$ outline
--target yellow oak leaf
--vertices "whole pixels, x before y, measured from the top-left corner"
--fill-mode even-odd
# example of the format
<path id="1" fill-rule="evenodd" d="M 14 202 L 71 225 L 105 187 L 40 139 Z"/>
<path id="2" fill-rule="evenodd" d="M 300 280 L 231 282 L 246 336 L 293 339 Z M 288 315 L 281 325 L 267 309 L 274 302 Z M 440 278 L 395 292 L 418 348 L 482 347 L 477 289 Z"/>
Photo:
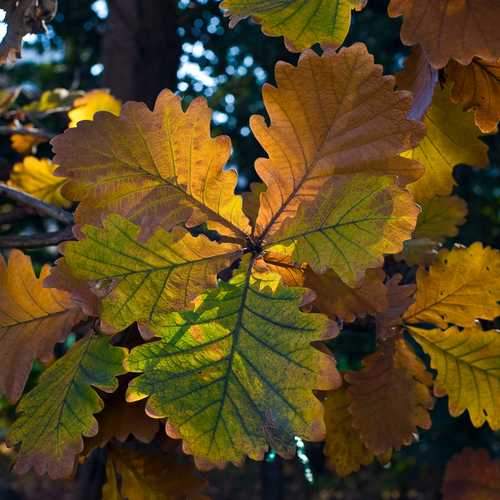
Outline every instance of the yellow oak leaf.
<path id="1" fill-rule="evenodd" d="M 76 458 L 83 448 L 83 437 L 90 437 L 98 433 L 98 425 L 94 415 L 103 409 L 104 404 L 95 389 L 111 393 L 118 388 L 117 376 L 124 374 L 123 363 L 127 353 L 127 349 L 111 346 L 109 337 L 100 337 L 91 334 L 74 345 L 71 350 L 49 367 L 40 377 L 38 385 L 23 397 L 17 408 L 18 415 L 7 436 L 7 442 L 10 447 L 17 445 L 19 449 L 14 470 L 23 474 L 32 468 L 40 475 L 47 473 L 51 479 L 65 478 L 71 475 L 76 465 Z"/>
<path id="2" fill-rule="evenodd" d="M 39 159 L 32 156 L 28 156 L 23 159 L 22 163 L 15 164 L 12 170 L 8 184 L 18 188 L 48 203 L 62 207 L 68 207 L 72 204 L 61 193 L 61 188 L 66 180 L 53 174 L 56 166 L 50 159 Z"/>
<path id="3" fill-rule="evenodd" d="M 2 354 L 2 361 L 0 365 L 0 392 L 8 397 L 11 402 L 17 401 L 22 393 L 35 358 L 48 363 L 53 357 L 53 351 L 55 344 L 64 340 L 70 332 L 72 327 L 85 318 L 79 308 L 71 299 L 69 294 L 61 290 L 43 288 L 43 283 L 50 270 L 50 266 L 44 266 L 38 279 L 34 273 L 30 258 L 17 250 L 12 250 L 7 266 L 0 256 L 0 347 Z"/>
<path id="4" fill-rule="evenodd" d="M 32 154 L 37 146 L 47 141 L 47 139 L 42 138 L 34 134 L 12 134 L 10 138 L 11 144 L 12 149 L 18 153 L 22 155 L 28 154 Z M 34 127 L 33 126 L 29 124 L 25 127 L 29 129 Z"/>
<path id="5" fill-rule="evenodd" d="M 384 254 L 398 253 L 402 249 L 404 241 L 410 239 L 416 223 L 418 209 L 408 192 L 396 186 L 393 177 L 358 174 L 329 180 L 312 201 L 304 203 L 293 218 L 289 218 L 281 227 L 281 229 L 264 240 L 263 249 L 289 256 L 295 264 L 308 264 L 315 273 L 322 273 L 331 268 L 349 287 L 355 287 L 368 268 L 374 268 L 382 265 Z"/>
<path id="6" fill-rule="evenodd" d="M 483 247 L 481 243 L 475 243 L 467 248 L 456 247 L 451 250 L 443 250 L 439 253 L 435 263 L 427 270 L 421 267 L 417 273 L 417 286 L 416 301 L 408 310 L 404 316 L 404 320 L 409 324 L 430 323 L 445 329 L 450 323 L 465 327 L 474 325 L 477 318 L 491 320 L 500 315 L 500 252 L 487 247 Z"/>
<path id="7" fill-rule="evenodd" d="M 446 196 L 450 194 L 455 184 L 452 174 L 455 166 L 461 163 L 476 167 L 482 167 L 488 164 L 487 147 L 478 137 L 479 133 L 474 123 L 473 116 L 463 111 L 461 107 L 450 102 L 450 87 L 442 88 L 436 86 L 432 103 L 424 117 L 423 122 L 426 126 L 427 132 L 426 136 L 415 148 L 404 153 L 404 157 L 419 161 L 425 168 L 425 173 L 420 179 L 408 186 L 410 191 L 418 202 L 423 202 L 432 198 L 437 195 Z"/>
<path id="8" fill-rule="evenodd" d="M 227 13 L 231 18 L 230 26 L 233 27 L 243 18 L 251 16 L 261 25 L 264 33 L 269 36 L 284 36 L 288 49 L 294 51 L 299 51 L 308 48 L 317 43 L 338 47 L 343 43 L 349 31 L 351 20 L 351 14 L 353 10 L 361 10 L 366 4 L 367 0 L 309 0 L 305 2 L 301 0 L 289 0 L 285 2 L 281 0 L 270 0 L 263 2 L 259 0 L 224 0 L 221 5 L 221 9 L 227 9 Z"/>
<path id="9" fill-rule="evenodd" d="M 154 319 L 157 313 L 189 308 L 192 300 L 207 288 L 215 286 L 218 272 L 226 268 L 241 255 L 241 247 L 234 244 L 213 242 L 203 235 L 195 237 L 180 227 L 169 233 L 159 229 L 144 244 L 138 241 L 139 227 L 115 213 L 103 220 L 103 228 L 84 226 L 81 232 L 82 239 L 77 242 L 67 242 L 62 248 L 65 263 L 74 278 L 93 282 L 95 291 L 102 298 L 100 318 L 106 331 L 118 331 L 137 321 L 146 323 Z"/>
<path id="10" fill-rule="evenodd" d="M 62 192 L 69 200 L 81 202 L 76 213 L 76 222 L 99 224 L 103 214 L 117 213 L 128 218 L 142 227 L 141 238 L 146 239 L 159 225 L 167 230 L 180 224 L 192 227 L 207 221 L 209 227 L 227 235 L 239 236 L 244 239 L 249 229 L 248 218 L 243 214 L 241 197 L 234 194 L 237 177 L 235 170 L 223 170 L 231 151 L 231 145 L 228 136 L 212 138 L 210 130 L 211 114 L 205 100 L 201 98 L 193 100 L 187 110 L 183 111 L 180 98 L 168 90 L 160 94 L 152 112 L 142 103 L 130 102 L 124 105 L 120 117 L 107 113 L 98 113 L 92 122 L 82 122 L 75 128 L 69 129 L 52 141 L 56 155 L 54 161 L 60 165 L 56 173 L 69 179 Z"/>
<path id="11" fill-rule="evenodd" d="M 177 458 L 175 450 L 171 450 L 161 453 L 157 451 L 119 447 L 114 446 L 109 450 L 106 468 L 106 474 L 107 482 L 103 485 L 102 496 L 103 500 L 179 500 L 183 499 L 196 500 L 209 499 L 201 493 L 206 488 L 206 483 L 196 472 L 194 466 L 188 463 L 183 463 Z"/>
<path id="12" fill-rule="evenodd" d="M 449 411 L 452 416 L 459 416 L 467 409 L 473 426 L 480 427 L 487 421 L 493 430 L 500 430 L 500 400 L 498 396 L 500 392 L 500 331 L 484 331 L 476 325 L 460 332 L 455 326 L 443 331 L 439 329 L 425 330 L 420 328 L 410 327 L 409 332 L 431 358 L 431 367 L 436 370 L 437 374 L 434 386 L 434 392 L 436 396 L 448 396 Z"/>
<path id="13" fill-rule="evenodd" d="M 106 89 L 97 89 L 86 93 L 82 96 L 75 99 L 73 103 L 73 108 L 68 112 L 69 124 L 70 128 L 76 127 L 79 122 L 86 120 L 92 120 L 97 112 L 107 112 L 116 116 L 120 115 L 122 105 L 121 102 L 114 97 Z"/>
<path id="14" fill-rule="evenodd" d="M 454 61 L 450 62 L 446 68 L 446 76 L 452 85 L 451 99 L 456 103 L 462 105 L 465 110 L 475 110 L 475 123 L 483 133 L 496 133 L 500 115 L 500 60 L 490 62 L 475 57 L 469 65 L 464 66 Z"/>
<path id="15" fill-rule="evenodd" d="M 442 488 L 443 500 L 500 500 L 500 461 L 491 459 L 487 451 L 483 449 L 476 450 L 468 448 L 453 457 L 447 465 Z"/>
<path id="16" fill-rule="evenodd" d="M 398 450 L 404 445 L 409 445 L 414 441 L 418 428 L 429 429 L 431 425 L 429 411 L 433 406 L 433 400 L 429 388 L 432 384 L 432 377 L 427 373 L 424 365 L 402 338 L 396 338 L 382 344 L 379 351 L 365 358 L 363 362 L 364 367 L 361 371 L 347 373 L 345 378 L 350 385 L 348 391 L 352 401 L 350 408 L 353 425 L 359 432 L 364 445 L 376 454 L 384 454 L 392 449 Z"/>
<path id="17" fill-rule="evenodd" d="M 254 269 L 254 260 L 246 257 L 232 279 L 198 298 L 194 311 L 166 314 L 151 327 L 160 339 L 133 349 L 127 362 L 128 371 L 141 373 L 129 385 L 127 399 L 132 402 L 148 398 L 146 412 L 152 417 L 167 418 L 167 434 L 174 438 L 182 438 L 184 451 L 193 454 L 200 466 L 221 465 L 226 462 L 241 463 L 246 455 L 254 459 L 262 459 L 269 445 L 284 457 L 294 456 L 296 435 L 311 442 L 324 439 L 323 407 L 312 390 L 330 390 L 340 385 L 340 378 L 332 357 L 311 346 L 311 342 L 327 339 L 337 332 L 336 326 L 324 315 L 301 312 L 300 307 L 309 301 L 305 289 L 281 286 L 279 275 Z"/>
<path id="18" fill-rule="evenodd" d="M 325 413 L 326 435 L 324 450 L 328 468 L 333 471 L 338 475 L 343 477 L 360 470 L 361 466 L 370 464 L 374 459 L 374 454 L 368 450 L 361 440 L 358 430 L 353 427 L 352 416 L 349 410 L 351 403 L 351 398 L 345 385 L 335 391 L 328 393 L 326 399 L 323 403 Z"/>
<path id="19" fill-rule="evenodd" d="M 469 64 L 474 56 L 478 56 L 489 60 L 500 58 L 500 34 L 498 27 L 500 20 L 500 5 L 497 1 L 485 0 L 391 0 L 388 9 L 389 16 L 394 17 L 404 16 L 401 31 L 401 40 L 406 45 L 413 45 L 420 44 L 433 67 L 437 69 L 443 68 L 448 62 L 452 58 L 463 64 Z"/>
<path id="20" fill-rule="evenodd" d="M 401 153 L 416 146 L 425 133 L 421 123 L 407 119 L 412 100 L 408 92 L 394 90 L 394 78 L 383 74 L 382 67 L 373 63 L 373 58 L 362 43 L 338 51 L 326 50 L 321 57 L 310 51 L 304 51 L 296 67 L 280 61 L 276 67 L 276 87 L 265 85 L 263 92 L 264 103 L 270 118 L 269 126 L 261 115 L 252 117 L 251 126 L 256 137 L 268 154 L 268 158 L 256 160 L 256 170 L 268 189 L 261 196 L 261 206 L 257 220 L 255 234 L 266 238 L 273 235 L 287 218 L 294 216 L 302 203 L 315 198 L 329 178 L 348 176 L 358 173 L 365 175 L 397 175 L 401 184 L 414 181 L 422 175 L 422 167 L 417 162 L 400 157 Z"/>

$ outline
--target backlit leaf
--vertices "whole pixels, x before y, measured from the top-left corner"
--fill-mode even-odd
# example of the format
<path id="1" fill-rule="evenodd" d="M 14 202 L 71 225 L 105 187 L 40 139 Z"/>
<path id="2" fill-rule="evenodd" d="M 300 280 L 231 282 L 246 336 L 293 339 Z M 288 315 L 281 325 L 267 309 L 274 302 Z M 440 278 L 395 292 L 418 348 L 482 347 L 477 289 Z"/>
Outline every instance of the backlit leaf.
<path id="1" fill-rule="evenodd" d="M 60 177 L 56 177 L 53 173 L 56 167 L 50 159 L 39 159 L 33 156 L 29 156 L 24 158 L 22 163 L 18 163 L 14 165 L 8 184 L 14 186 L 48 203 L 62 207 L 68 207 L 72 204 L 60 193 L 65 180 Z"/>
<path id="2" fill-rule="evenodd" d="M 432 384 L 432 377 L 426 371 L 425 366 L 401 337 L 382 344 L 381 349 L 363 360 L 364 367 L 361 371 L 346 373 L 346 379 L 349 384 L 349 392 L 352 402 L 350 409 L 353 420 L 353 425 L 359 432 L 363 443 L 376 454 L 381 454 L 393 449 L 398 450 L 404 445 L 409 445 L 414 441 L 418 428 L 429 429 L 431 425 L 429 411 L 433 406 L 433 400 L 429 388 Z"/>
<path id="3" fill-rule="evenodd" d="M 30 258 L 17 250 L 12 250 L 7 266 L 0 256 L 0 349 L 2 354 L 0 366 L 0 392 L 6 395 L 11 402 L 17 401 L 22 393 L 35 358 L 48 363 L 53 357 L 53 350 L 56 343 L 63 341 L 70 332 L 72 327 L 84 318 L 83 314 L 67 293 L 60 290 L 43 288 L 43 281 L 49 272 L 50 266 L 43 266 L 39 279 L 34 274 Z"/>
<path id="4" fill-rule="evenodd" d="M 388 10 L 390 17 L 396 17 L 403 16 L 403 23 L 401 31 L 401 39 L 405 45 L 413 45 L 420 44 L 433 67 L 438 69 L 444 67 L 451 57 L 463 64 L 469 64 L 473 57 L 478 56 L 489 60 L 500 58 L 500 33 L 497 26 L 500 21 L 500 4 L 496 1 L 482 0 L 391 0 Z"/>
<path id="5" fill-rule="evenodd" d="M 360 10 L 365 6 L 367 0 L 259 0 L 224 0 L 220 8 L 227 9 L 231 19 L 231 28 L 243 18 L 251 16 L 261 25 L 264 33 L 269 36 L 284 36 L 289 50 L 300 51 L 317 43 L 338 47 L 343 43 L 349 31 L 351 20 L 351 13 L 354 9 Z"/>
<path id="6" fill-rule="evenodd" d="M 448 396 L 449 409 L 451 416 L 459 416 L 467 409 L 474 427 L 481 427 L 486 421 L 493 430 L 500 430 L 500 400 L 498 396 L 500 392 L 500 331 L 483 331 L 476 325 L 460 332 L 455 326 L 443 331 L 439 329 L 428 330 L 412 327 L 408 330 L 431 358 L 431 365 L 437 372 L 434 390 L 436 396 Z"/>
<path id="7" fill-rule="evenodd" d="M 131 102 L 124 105 L 119 118 L 107 113 L 98 113 L 92 122 L 81 122 L 75 129 L 70 129 L 52 141 L 56 153 L 55 162 L 60 165 L 56 175 L 68 177 L 69 181 L 64 187 L 63 193 L 68 199 L 81 202 L 77 211 L 77 222 L 98 224 L 104 214 L 118 213 L 139 224 L 142 228 L 141 239 L 146 239 L 158 225 L 168 230 L 179 224 L 194 226 L 207 221 L 210 228 L 226 234 L 244 236 L 248 228 L 248 220 L 242 210 L 242 198 L 234 194 L 237 176 L 236 171 L 223 169 L 232 149 L 227 136 L 212 138 L 210 134 L 211 113 L 204 99 L 195 99 L 184 113 L 179 97 L 165 90 L 158 98 L 153 113 L 142 103 Z"/>
<path id="8" fill-rule="evenodd" d="M 195 237 L 180 227 L 170 233 L 158 229 L 145 244 L 138 241 L 139 227 L 118 215 L 110 215 L 103 221 L 103 229 L 85 225 L 82 230 L 84 238 L 78 242 L 68 242 L 63 246 L 64 261 L 75 278 L 94 282 L 96 292 L 103 297 L 100 317 L 106 330 L 121 330 L 136 321 L 149 322 L 157 313 L 188 308 L 193 299 L 207 288 L 215 286 L 217 273 L 231 264 L 240 255 L 239 245 L 213 242 L 203 235 Z"/>
<path id="9" fill-rule="evenodd" d="M 452 84 L 452 90 L 451 97 L 454 102 L 463 106 L 465 110 L 474 110 L 475 114 L 475 123 L 480 128 L 483 133 L 493 133 L 497 131 L 498 123 L 500 119 L 500 60 L 489 62 L 479 58 L 475 58 L 469 65 L 463 66 L 454 61 L 450 62 L 446 69 L 446 77 Z"/>
<path id="10" fill-rule="evenodd" d="M 9 446 L 20 445 L 15 466 L 17 472 L 24 473 L 32 468 L 40 475 L 46 473 L 53 479 L 68 477 L 74 469 L 76 456 L 83 448 L 83 437 L 90 437 L 98 433 L 98 426 L 94 414 L 101 411 L 104 405 L 94 388 L 107 392 L 113 392 L 118 387 L 117 376 L 125 372 L 122 365 L 126 354 L 126 349 L 111 346 L 109 338 L 90 336 L 81 340 L 67 353 L 42 373 L 37 386 L 23 397 L 17 408 L 18 416 L 7 436 Z"/>
<path id="11" fill-rule="evenodd" d="M 402 249 L 404 240 L 410 239 L 416 223 L 418 209 L 408 192 L 396 186 L 392 177 L 369 177 L 363 173 L 332 180 L 323 186 L 315 199 L 299 208 L 296 216 L 287 220 L 278 232 L 269 237 L 265 243 L 264 248 L 274 252 L 290 255 L 296 264 L 308 263 L 316 273 L 322 273 L 331 268 L 347 285 L 354 287 L 363 276 L 366 269 L 381 266 L 384 254 L 397 253 Z"/>
<path id="12" fill-rule="evenodd" d="M 439 254 L 436 261 L 428 271 L 423 268 L 419 269 L 417 275 L 417 288 L 416 301 L 409 309 L 404 317 L 405 321 L 412 324 L 421 323 L 432 323 L 442 328 L 446 328 L 451 323 L 461 326 L 473 326 L 478 318 L 491 320 L 500 315 L 500 252 L 487 247 L 483 247 L 481 243 L 475 243 L 467 248 L 455 248 L 451 250 L 442 250 Z"/>
<path id="13" fill-rule="evenodd" d="M 70 121 L 69 126 L 71 128 L 76 127 L 80 121 L 88 120 L 92 120 L 97 112 L 107 112 L 119 117 L 121 110 L 121 102 L 114 97 L 107 90 L 99 89 L 88 92 L 82 96 L 75 99 L 73 103 L 73 109 L 68 112 L 68 117 Z"/>
<path id="14" fill-rule="evenodd" d="M 133 349 L 127 365 L 131 372 L 143 372 L 129 384 L 128 401 L 134 401 L 149 397 L 146 410 L 151 416 L 168 418 L 167 434 L 184 439 L 184 449 L 197 457 L 200 464 L 222 464 L 228 461 L 240 463 L 246 455 L 261 460 L 269 444 L 281 456 L 291 456 L 295 449 L 294 435 L 313 442 L 323 439 L 325 431 L 321 404 L 313 394 L 313 389 L 328 390 L 340 384 L 333 358 L 311 346 L 311 342 L 329 338 L 337 329 L 325 316 L 301 312 L 299 308 L 304 302 L 304 289 L 283 287 L 277 274 L 255 272 L 252 261 L 245 259 L 239 272 L 228 282 L 200 297 L 193 312 L 167 314 L 154 327 L 154 333 L 161 339 Z"/>
<path id="15" fill-rule="evenodd" d="M 256 167 L 259 176 L 267 186 L 267 191 L 261 195 L 261 207 L 257 221 L 256 234 L 267 237 L 278 231 L 285 219 L 295 215 L 301 203 L 313 199 L 323 188 L 328 177 L 351 175 L 355 173 L 397 175 L 401 183 L 415 181 L 422 173 L 422 166 L 398 155 L 415 146 L 424 135 L 424 127 L 419 123 L 406 118 L 411 106 L 411 94 L 394 91 L 394 78 L 382 75 L 382 67 L 374 64 L 373 58 L 362 43 L 338 52 L 326 51 L 321 57 L 310 51 L 303 52 L 297 67 L 281 62 L 276 65 L 277 88 L 266 84 L 263 91 L 264 102 L 270 118 L 269 126 L 261 116 L 252 117 L 251 128 L 270 158 L 257 160 Z"/>
<path id="16" fill-rule="evenodd" d="M 442 490 L 443 496 L 443 500 L 500 500 L 500 460 L 493 461 L 486 450 L 482 449 L 478 450 L 474 450 L 469 448 L 454 456 L 448 464 L 446 470 Z"/>
<path id="17" fill-rule="evenodd" d="M 83 96 L 84 92 L 76 90 L 69 90 L 62 88 L 57 88 L 45 91 L 40 95 L 39 99 L 31 102 L 22 107 L 22 110 L 27 113 L 31 117 L 40 118 L 52 113 L 63 111 L 73 106 L 75 99 Z"/>
<path id="18" fill-rule="evenodd" d="M 446 196 L 451 193 L 455 182 L 452 175 L 454 167 L 461 163 L 477 167 L 488 165 L 487 146 L 478 137 L 479 133 L 474 123 L 473 116 L 463 111 L 461 107 L 452 103 L 450 99 L 450 91 L 449 87 L 442 89 L 436 85 L 432 104 L 425 115 L 423 121 L 427 130 L 427 135 L 415 148 L 404 153 L 404 157 L 416 160 L 425 166 L 425 173 L 420 179 L 408 186 L 417 201 L 422 202 L 430 199 L 437 195 Z"/>
<path id="19" fill-rule="evenodd" d="M 326 435 L 324 450 L 327 460 L 327 467 L 340 476 L 346 476 L 359 470 L 361 466 L 370 464 L 374 459 L 373 453 L 367 449 L 360 438 L 358 430 L 353 427 L 352 422 L 352 416 L 349 410 L 351 403 L 351 399 L 345 385 L 335 391 L 328 393 L 327 397 L 323 404 L 325 413 Z"/>
<path id="20" fill-rule="evenodd" d="M 47 139 L 42 138 L 34 134 L 12 134 L 10 138 L 11 144 L 12 149 L 18 153 L 22 155 L 31 154 L 35 151 L 36 146 L 43 143 L 47 141 Z M 34 128 L 32 125 L 28 124 L 26 126 L 27 129 Z"/>

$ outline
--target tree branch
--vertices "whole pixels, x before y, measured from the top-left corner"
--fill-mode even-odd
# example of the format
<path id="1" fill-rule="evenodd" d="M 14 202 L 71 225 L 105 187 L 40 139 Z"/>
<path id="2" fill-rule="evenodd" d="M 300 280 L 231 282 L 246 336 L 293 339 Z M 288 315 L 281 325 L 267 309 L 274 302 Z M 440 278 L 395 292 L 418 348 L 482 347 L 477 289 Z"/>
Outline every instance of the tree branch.
<path id="1" fill-rule="evenodd" d="M 74 239 L 72 228 L 69 226 L 60 231 L 50 233 L 30 235 L 28 236 L 20 236 L 14 235 L 0 236 L 0 249 L 19 248 L 39 248 L 57 245 L 62 242 Z"/>
<path id="2" fill-rule="evenodd" d="M 24 127 L 17 127 L 13 128 L 8 126 L 0 126 L 0 134 L 5 135 L 12 135 L 16 134 L 23 135 L 30 135 L 44 140 L 49 141 L 58 134 L 49 131 L 36 128 Z"/>
<path id="3" fill-rule="evenodd" d="M 0 184 L 0 194 L 15 202 L 31 207 L 39 214 L 49 216 L 56 220 L 68 225 L 73 225 L 73 217 L 72 213 L 49 204 L 10 186 L 4 184 Z"/>

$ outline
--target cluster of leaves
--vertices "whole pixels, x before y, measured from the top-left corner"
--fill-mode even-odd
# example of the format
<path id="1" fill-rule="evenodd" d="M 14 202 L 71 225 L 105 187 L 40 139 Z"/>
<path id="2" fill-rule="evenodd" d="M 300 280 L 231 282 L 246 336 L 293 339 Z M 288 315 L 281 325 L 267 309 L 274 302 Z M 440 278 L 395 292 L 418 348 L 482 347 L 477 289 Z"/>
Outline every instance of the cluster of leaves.
<path id="1" fill-rule="evenodd" d="M 364 7 L 360 0 L 270 2 L 225 0 L 222 5 L 234 19 L 252 15 L 270 35 L 285 35 L 288 47 L 302 51 L 298 65 L 276 64 L 276 86 L 266 85 L 262 92 L 269 120 L 254 115 L 250 128 L 268 155 L 254 166 L 262 182 L 243 195 L 235 195 L 236 172 L 224 168 L 232 150 L 228 137 L 210 135 L 211 112 L 203 99 L 195 99 L 185 110 L 179 98 L 167 89 L 158 98 L 153 110 L 133 101 L 122 106 L 106 92 L 96 91 L 61 103 L 53 92 L 14 117 L 25 121 L 21 130 L 33 141 L 25 151 L 51 135 L 29 134 L 32 113 L 70 107 L 68 130 L 52 140 L 54 160 L 27 157 L 13 169 L 9 183 L 51 205 L 68 208 L 76 204 L 74 232 L 60 248 L 63 257 L 36 277 L 29 258 L 17 249 L 0 268 L 0 344 L 2 351 L 0 390 L 13 404 L 20 400 L 34 360 L 50 364 L 35 387 L 21 398 L 7 441 L 16 450 L 16 471 L 34 470 L 54 478 L 65 477 L 95 448 L 133 437 L 151 443 L 162 419 L 168 438 L 181 439 L 183 449 L 201 469 L 241 463 L 248 457 L 260 461 L 269 448 L 286 458 L 294 455 L 296 439 L 324 441 L 328 464 L 338 475 L 346 475 L 375 460 L 387 462 L 394 451 L 413 443 L 420 429 L 430 429 L 434 397 L 448 396 L 450 413 L 456 417 L 467 410 L 473 425 L 500 430 L 500 332 L 484 328 L 500 314 L 500 253 L 477 242 L 468 248 L 440 249 L 446 238 L 455 236 L 467 213 L 464 201 L 453 195 L 453 169 L 459 162 L 479 167 L 487 165 L 487 146 L 478 138 L 481 132 L 495 132 L 500 114 L 500 81 L 495 75 L 500 59 L 500 39 L 496 30 L 500 9 L 486 0 L 457 5 L 442 1 L 392 0 L 388 14 L 403 17 L 402 41 L 416 47 L 398 77 L 385 76 L 362 43 L 336 51 L 347 33 L 352 10 Z M 140 453 L 137 449 L 110 445 L 104 498 L 133 498 L 136 490 L 147 488 L 153 498 L 198 494 L 204 482 L 191 479 L 192 465 L 179 463 L 170 439 L 163 454 Z M 337 370 L 331 339 L 349 329 L 350 324 L 359 324 L 376 335 L 376 351 L 365 358 L 359 370 Z M 462 471 L 469 466 L 467 452 L 449 467 L 443 490 L 452 498 Z M 65 341 L 72 331 L 79 339 L 62 357 L 52 362 L 55 343 Z M 487 488 L 498 488 L 486 456 L 477 456 Z M 414 348 L 418 343 L 431 359 L 432 374 Z M 317 42 L 324 44 L 320 53 L 306 48 Z M 470 484 L 470 499 L 483 486 Z M 154 473 L 164 468 L 172 471 L 171 478 Z"/>

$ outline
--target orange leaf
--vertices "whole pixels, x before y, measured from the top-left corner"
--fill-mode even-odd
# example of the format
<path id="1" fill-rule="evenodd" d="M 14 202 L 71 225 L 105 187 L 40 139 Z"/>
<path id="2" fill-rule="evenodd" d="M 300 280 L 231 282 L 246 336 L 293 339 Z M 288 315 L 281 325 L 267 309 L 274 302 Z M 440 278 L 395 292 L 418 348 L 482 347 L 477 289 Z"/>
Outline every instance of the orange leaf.
<path id="1" fill-rule="evenodd" d="M 364 359 L 364 368 L 358 372 L 352 372 L 346 375 L 347 382 L 351 384 L 349 391 L 352 401 L 351 409 L 354 427 L 358 429 L 365 446 L 377 454 L 382 454 L 392 449 L 398 450 L 403 445 L 408 445 L 413 442 L 418 428 L 429 429 L 431 425 L 429 411 L 433 406 L 433 399 L 428 388 L 432 385 L 432 377 L 427 373 L 423 364 L 403 339 L 399 338 L 383 344 L 381 350 Z"/>
<path id="2" fill-rule="evenodd" d="M 497 126 L 500 119 L 500 60 L 491 62 L 475 57 L 469 66 L 463 66 L 454 61 L 450 62 L 446 69 L 446 75 L 448 80 L 453 83 L 451 97 L 454 103 L 463 105 L 465 110 L 475 110 L 475 123 L 483 133 L 493 133 L 497 131 Z"/>
<path id="3" fill-rule="evenodd" d="M 436 69 L 443 68 L 452 57 L 463 64 L 469 64 L 474 56 L 478 56 L 490 60 L 500 58 L 500 32 L 498 28 L 500 21 L 500 3 L 490 0 L 391 0 L 388 10 L 389 16 L 394 17 L 403 16 L 403 23 L 401 31 L 401 40 L 406 45 L 412 45 L 421 44 L 431 64 Z"/>
<path id="4" fill-rule="evenodd" d="M 487 451 L 483 449 L 478 450 L 466 449 L 454 456 L 447 466 L 442 490 L 443 496 L 443 500 L 500 500 L 500 461 L 494 461 L 490 459 Z"/>
<path id="5" fill-rule="evenodd" d="M 43 282 L 49 273 L 50 267 L 44 266 L 38 279 L 33 272 L 30 258 L 17 250 L 12 250 L 7 266 L 0 256 L 0 344 L 2 355 L 2 362 L 0 366 L 0 392 L 6 395 L 11 402 L 17 401 L 22 393 L 33 363 L 36 358 L 46 363 L 52 359 L 54 345 L 64 340 L 70 332 L 72 327 L 84 318 L 83 314 L 67 293 L 60 290 L 43 288 Z"/>

